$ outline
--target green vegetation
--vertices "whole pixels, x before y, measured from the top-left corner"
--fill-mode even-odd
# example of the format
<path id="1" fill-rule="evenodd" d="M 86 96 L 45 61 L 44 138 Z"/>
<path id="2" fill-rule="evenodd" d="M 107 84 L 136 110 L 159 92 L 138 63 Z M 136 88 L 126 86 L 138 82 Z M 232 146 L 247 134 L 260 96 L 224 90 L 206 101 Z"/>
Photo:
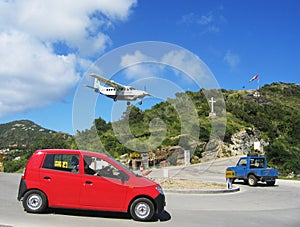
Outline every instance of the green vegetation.
<path id="1" fill-rule="evenodd" d="M 13 151 L 6 154 L 5 171 L 12 172 L 22 168 L 28 158 L 34 150 L 45 148 L 64 148 L 85 149 L 100 152 L 107 152 L 117 159 L 121 155 L 135 151 L 156 151 L 179 145 L 185 149 L 194 148 L 196 157 L 201 158 L 205 143 L 209 141 L 212 121 L 209 117 L 210 107 L 204 94 L 209 91 L 212 95 L 215 91 L 200 90 L 199 92 L 188 92 L 176 94 L 176 98 L 154 105 L 151 109 L 143 111 L 135 106 L 129 106 L 119 121 L 111 123 L 99 118 L 95 120 L 95 124 L 91 129 L 79 132 L 74 137 L 61 133 L 52 132 L 28 121 L 21 121 L 0 125 L 0 148 L 9 148 Z M 242 130 L 246 131 L 250 128 L 259 130 L 261 137 L 270 144 L 264 148 L 270 165 L 279 169 L 282 176 L 293 172 L 296 176 L 300 174 L 300 101 L 300 84 L 274 83 L 270 85 L 266 85 L 259 90 L 260 96 L 254 95 L 254 91 L 245 91 L 221 90 L 225 101 L 227 123 L 224 138 L 220 138 L 227 144 L 232 144 L 232 135 Z M 195 124 L 188 113 L 194 111 L 200 125 Z M 191 100 L 196 110 L 190 109 L 187 104 Z M 216 113 L 225 107 L 216 105 Z M 191 130 L 198 133 L 189 134 L 184 131 Z M 188 127 L 182 129 L 182 123 Z M 216 146 L 212 143 L 206 146 Z M 18 147 L 13 148 L 16 143 Z M 15 160 L 16 156 L 21 158 Z M 220 123 L 216 120 L 216 124 Z M 230 154 L 230 151 L 225 151 Z"/>
<path id="2" fill-rule="evenodd" d="M 261 96 L 259 97 L 246 96 L 240 93 L 233 92 L 233 94 L 227 96 L 228 98 L 226 103 L 227 111 L 240 120 L 243 125 L 253 126 L 262 132 L 268 140 L 270 145 L 265 148 L 266 154 L 270 164 L 279 169 L 281 174 L 285 175 L 289 173 L 294 172 L 296 175 L 300 173 L 300 145 L 299 141 L 300 137 L 300 86 L 296 84 L 274 83 L 270 85 L 267 85 L 260 89 Z"/>
<path id="3" fill-rule="evenodd" d="M 0 149 L 3 154 L 4 160 L 4 172 L 18 172 L 22 171 L 24 167 L 26 162 L 33 152 L 38 149 L 55 148 L 69 148 L 74 147 L 74 140 L 71 136 L 64 133 L 55 132 L 50 130 L 45 129 L 31 121 L 26 120 L 16 121 L 5 124 L 0 125 Z"/>

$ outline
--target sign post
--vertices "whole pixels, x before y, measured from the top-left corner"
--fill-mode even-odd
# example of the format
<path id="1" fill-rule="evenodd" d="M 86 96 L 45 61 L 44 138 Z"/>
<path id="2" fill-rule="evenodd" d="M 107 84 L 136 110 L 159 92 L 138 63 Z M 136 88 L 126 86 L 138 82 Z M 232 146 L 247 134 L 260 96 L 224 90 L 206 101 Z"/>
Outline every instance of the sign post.
<path id="1" fill-rule="evenodd" d="M 4 172 L 4 164 L 3 157 L 4 156 L 0 155 L 0 172 Z"/>
<path id="2" fill-rule="evenodd" d="M 190 163 L 190 150 L 184 150 L 184 155 L 185 165 L 189 165 Z"/>
<path id="3" fill-rule="evenodd" d="M 227 189 L 231 190 L 232 188 L 232 186 L 233 180 L 235 176 L 235 172 L 232 170 L 226 170 L 226 175 Z"/>
<path id="4" fill-rule="evenodd" d="M 147 153 L 143 153 L 141 154 L 142 158 L 142 164 L 144 168 L 145 169 L 149 168 L 149 154 Z"/>

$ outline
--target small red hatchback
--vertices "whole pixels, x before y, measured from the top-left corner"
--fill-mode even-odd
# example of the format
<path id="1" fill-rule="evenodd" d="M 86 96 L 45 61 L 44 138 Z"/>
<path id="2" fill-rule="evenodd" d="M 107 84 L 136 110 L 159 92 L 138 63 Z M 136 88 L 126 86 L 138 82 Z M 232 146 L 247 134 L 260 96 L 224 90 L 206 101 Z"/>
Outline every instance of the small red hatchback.
<path id="1" fill-rule="evenodd" d="M 26 165 L 19 185 L 18 200 L 23 202 L 24 209 L 28 212 L 37 213 L 43 212 L 49 207 L 77 209 L 96 210 L 123 212 L 129 212 L 133 219 L 141 221 L 151 220 L 155 214 L 159 214 L 164 210 L 165 202 L 165 197 L 160 185 L 144 177 L 135 174 L 119 163 L 106 155 L 94 152 L 75 150 L 47 149 L 49 150 L 36 150 L 28 161 Z"/>

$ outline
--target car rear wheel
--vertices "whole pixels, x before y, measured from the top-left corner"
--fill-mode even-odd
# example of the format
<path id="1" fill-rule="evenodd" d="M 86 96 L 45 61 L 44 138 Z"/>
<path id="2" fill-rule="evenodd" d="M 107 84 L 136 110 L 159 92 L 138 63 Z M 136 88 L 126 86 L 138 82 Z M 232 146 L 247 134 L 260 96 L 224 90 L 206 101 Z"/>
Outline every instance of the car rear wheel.
<path id="1" fill-rule="evenodd" d="M 249 175 L 248 180 L 248 184 L 251 186 L 255 186 L 257 182 L 257 178 L 253 175 Z"/>
<path id="2" fill-rule="evenodd" d="M 38 190 L 33 190 L 26 192 L 23 199 L 23 206 L 26 211 L 32 213 L 40 213 L 45 211 L 47 207 L 47 203 L 48 204 L 46 195 L 42 192 Z"/>
<path id="3" fill-rule="evenodd" d="M 152 201 L 146 198 L 139 198 L 134 201 L 133 202 L 130 207 L 130 213 L 133 219 L 139 221 L 148 221 L 152 219 L 154 215 L 155 211 L 154 205 Z"/>

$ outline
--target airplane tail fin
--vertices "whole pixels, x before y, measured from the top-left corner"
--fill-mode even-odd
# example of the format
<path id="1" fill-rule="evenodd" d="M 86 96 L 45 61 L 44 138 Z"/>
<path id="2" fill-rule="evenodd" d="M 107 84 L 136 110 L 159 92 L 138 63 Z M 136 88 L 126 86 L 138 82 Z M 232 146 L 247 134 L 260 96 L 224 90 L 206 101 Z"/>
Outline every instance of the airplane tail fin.
<path id="1" fill-rule="evenodd" d="M 94 81 L 94 88 L 101 90 L 99 89 L 102 87 L 99 80 L 95 78 Z"/>

